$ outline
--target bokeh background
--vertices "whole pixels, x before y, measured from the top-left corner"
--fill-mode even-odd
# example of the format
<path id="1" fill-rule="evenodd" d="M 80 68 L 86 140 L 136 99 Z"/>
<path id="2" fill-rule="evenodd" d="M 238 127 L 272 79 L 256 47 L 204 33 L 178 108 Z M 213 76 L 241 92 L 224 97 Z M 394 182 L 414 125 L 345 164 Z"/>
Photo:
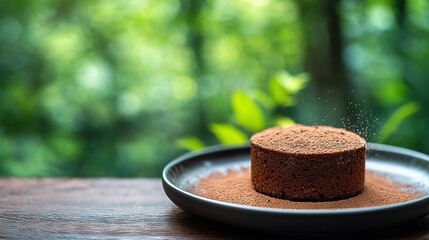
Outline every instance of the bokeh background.
<path id="1" fill-rule="evenodd" d="M 96 177 L 101 176 L 134 177 L 159 177 L 163 166 L 174 158 L 188 151 L 219 143 L 230 145 L 246 143 L 249 135 L 266 127 L 291 124 L 295 122 L 306 124 L 327 124 L 356 131 L 370 141 L 387 143 L 429 153 L 429 2 L 425 0 L 329 0 L 318 1 L 284 0 L 182 0 L 72 1 L 64 0 L 50 1 L 0 0 L 0 175 L 23 177 L 58 176 Z"/>

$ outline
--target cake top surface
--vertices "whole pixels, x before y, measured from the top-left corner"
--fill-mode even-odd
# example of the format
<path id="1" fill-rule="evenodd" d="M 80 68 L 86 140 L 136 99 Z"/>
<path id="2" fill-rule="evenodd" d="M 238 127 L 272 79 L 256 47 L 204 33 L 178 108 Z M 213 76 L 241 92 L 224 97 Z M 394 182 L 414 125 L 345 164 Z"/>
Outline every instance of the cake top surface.
<path id="1" fill-rule="evenodd" d="M 344 129 L 325 126 L 313 126 L 295 125 L 287 128 L 277 127 L 270 128 L 255 134 L 251 137 L 250 141 L 254 144 L 266 149 L 291 154 L 325 154 L 334 153 L 352 150 L 364 147 L 367 142 L 361 137 L 354 133 Z"/>

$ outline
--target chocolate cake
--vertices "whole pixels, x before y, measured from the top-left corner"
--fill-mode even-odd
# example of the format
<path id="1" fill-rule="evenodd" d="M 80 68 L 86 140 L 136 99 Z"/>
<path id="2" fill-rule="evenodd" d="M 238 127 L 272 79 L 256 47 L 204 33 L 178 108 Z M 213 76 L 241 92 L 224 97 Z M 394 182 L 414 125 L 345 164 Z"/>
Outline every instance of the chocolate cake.
<path id="1" fill-rule="evenodd" d="M 356 134 L 342 129 L 325 126 L 310 126 L 296 125 L 288 128 L 275 127 L 267 129 L 252 136 L 250 140 L 251 144 L 251 179 L 254 189 L 259 192 L 271 196 L 296 201 L 328 201 L 348 198 L 358 195 L 363 191 L 365 174 L 365 140 Z"/>

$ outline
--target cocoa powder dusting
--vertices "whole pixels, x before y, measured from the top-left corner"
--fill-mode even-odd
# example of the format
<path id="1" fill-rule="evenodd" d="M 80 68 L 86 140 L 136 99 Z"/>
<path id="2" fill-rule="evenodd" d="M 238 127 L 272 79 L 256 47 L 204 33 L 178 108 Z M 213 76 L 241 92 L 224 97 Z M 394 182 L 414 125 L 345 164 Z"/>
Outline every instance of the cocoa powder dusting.
<path id="1" fill-rule="evenodd" d="M 420 194 L 414 191 L 407 185 L 391 181 L 385 176 L 366 170 L 365 184 L 365 188 L 362 194 L 348 199 L 328 202 L 296 202 L 272 197 L 259 193 L 255 191 L 250 180 L 250 168 L 244 168 L 241 170 L 231 170 L 225 174 L 221 173 L 214 173 L 200 180 L 198 185 L 194 187 L 194 193 L 200 196 L 225 202 L 251 206 L 271 208 L 294 209 L 333 209 L 356 208 L 379 206 L 389 205 L 404 202 L 418 198 Z"/>
<path id="2" fill-rule="evenodd" d="M 366 143 L 365 140 L 355 133 L 343 129 L 326 126 L 306 126 L 297 124 L 286 128 L 278 127 L 270 128 L 255 134 L 250 138 L 251 142 L 261 147 L 271 150 L 291 154 L 301 154 L 310 155 L 315 154 L 317 155 L 335 153 L 352 150 L 364 147 Z"/>

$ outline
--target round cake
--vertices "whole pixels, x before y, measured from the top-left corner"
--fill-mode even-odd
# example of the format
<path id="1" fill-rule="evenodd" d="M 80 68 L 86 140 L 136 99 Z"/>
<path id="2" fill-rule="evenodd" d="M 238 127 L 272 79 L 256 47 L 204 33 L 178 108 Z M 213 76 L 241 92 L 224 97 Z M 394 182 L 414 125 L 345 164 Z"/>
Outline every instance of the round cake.
<path id="1" fill-rule="evenodd" d="M 355 133 L 342 129 L 325 126 L 311 126 L 295 125 L 287 128 L 276 127 L 267 129 L 252 136 L 250 140 L 251 144 L 251 179 L 254 189 L 259 192 L 271 196 L 296 201 L 329 201 L 349 198 L 359 194 L 364 190 L 365 167 L 365 140 Z"/>

